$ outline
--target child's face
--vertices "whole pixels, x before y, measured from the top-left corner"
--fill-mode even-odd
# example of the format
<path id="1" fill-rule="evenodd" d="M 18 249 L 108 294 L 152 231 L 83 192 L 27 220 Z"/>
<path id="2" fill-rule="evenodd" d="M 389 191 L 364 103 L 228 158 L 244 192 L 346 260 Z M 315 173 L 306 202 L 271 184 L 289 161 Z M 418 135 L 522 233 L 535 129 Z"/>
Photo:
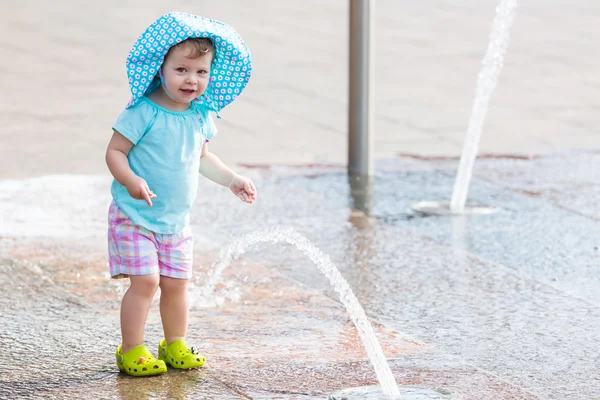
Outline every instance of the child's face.
<path id="1" fill-rule="evenodd" d="M 185 46 L 178 46 L 171 50 L 162 68 L 166 88 L 173 97 L 172 100 L 178 103 L 184 103 L 188 104 L 204 92 L 209 83 L 212 54 L 208 54 L 199 58 L 189 58 L 190 50 Z"/>

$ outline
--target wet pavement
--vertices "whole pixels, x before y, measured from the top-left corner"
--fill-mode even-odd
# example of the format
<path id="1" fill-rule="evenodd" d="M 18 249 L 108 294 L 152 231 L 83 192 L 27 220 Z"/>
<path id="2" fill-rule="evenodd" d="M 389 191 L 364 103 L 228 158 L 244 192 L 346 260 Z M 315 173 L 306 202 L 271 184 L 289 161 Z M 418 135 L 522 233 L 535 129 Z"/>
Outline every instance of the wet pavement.
<path id="1" fill-rule="evenodd" d="M 480 158 L 469 199 L 502 209 L 497 214 L 462 217 L 422 217 L 411 210 L 411 205 L 422 200 L 447 200 L 450 195 L 457 160 L 404 158 L 379 160 L 371 198 L 353 195 L 344 170 L 336 167 L 286 168 L 277 167 L 246 169 L 261 191 L 260 201 L 248 208 L 224 190 L 202 179 L 192 222 L 197 241 L 196 272 L 192 282 L 191 342 L 201 347 L 209 362 L 201 371 L 170 372 L 165 376 L 140 380 L 118 374 L 112 356 L 119 341 L 118 312 L 120 295 L 126 286 L 108 279 L 105 250 L 105 215 L 109 200 L 109 176 L 48 176 L 19 181 L 0 180 L 0 283 L 3 289 L 0 299 L 0 350 L 11 367 L 0 375 L 0 398 L 76 398 L 123 399 L 156 398 L 183 399 L 322 399 L 343 388 L 378 384 L 353 324 L 323 275 L 301 252 L 285 244 L 261 243 L 233 262 L 225 271 L 213 298 L 204 298 L 202 289 L 222 248 L 241 235 L 276 225 L 290 227 L 304 235 L 333 260 L 348 281 L 370 319 L 398 383 L 445 389 L 466 399 L 595 399 L 600 397 L 599 351 L 600 317 L 597 270 L 600 263 L 599 207 L 593 197 L 600 155 L 592 152 L 573 152 L 529 159 Z M 147 341 L 153 348 L 162 334 L 157 308 L 154 304 L 147 329 Z M 577 186 L 589 195 L 575 205 Z M 77 192 L 81 203 L 70 194 Z"/>

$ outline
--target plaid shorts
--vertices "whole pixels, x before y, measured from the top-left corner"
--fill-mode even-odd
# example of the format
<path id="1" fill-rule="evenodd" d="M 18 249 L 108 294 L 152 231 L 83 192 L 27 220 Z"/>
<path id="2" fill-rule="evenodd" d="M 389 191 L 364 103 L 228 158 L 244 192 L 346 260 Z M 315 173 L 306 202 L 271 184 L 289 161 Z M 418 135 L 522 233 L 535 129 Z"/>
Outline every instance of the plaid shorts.
<path id="1" fill-rule="evenodd" d="M 159 273 L 164 276 L 182 279 L 189 279 L 192 273 L 193 253 L 193 236 L 190 226 L 185 227 L 182 231 L 172 234 L 162 234 L 153 232 L 139 225 L 134 224 L 131 220 L 113 201 L 110 206 L 108 217 L 109 226 L 108 233 L 108 241 L 110 274 L 113 279 L 123 278 L 133 275 L 143 275 Z"/>

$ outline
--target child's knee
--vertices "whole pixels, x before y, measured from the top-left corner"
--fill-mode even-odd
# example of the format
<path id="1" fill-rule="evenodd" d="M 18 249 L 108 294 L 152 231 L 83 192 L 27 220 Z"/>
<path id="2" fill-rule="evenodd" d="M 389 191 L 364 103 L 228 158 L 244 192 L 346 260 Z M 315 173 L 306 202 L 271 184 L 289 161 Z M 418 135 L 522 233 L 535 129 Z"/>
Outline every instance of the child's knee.
<path id="1" fill-rule="evenodd" d="M 161 292 L 167 294 L 175 294 L 185 292 L 187 291 L 187 285 L 188 279 L 180 279 L 162 276 L 160 278 L 160 284 Z"/>
<path id="2" fill-rule="evenodd" d="M 152 274 L 148 275 L 132 276 L 131 279 L 131 287 L 137 292 L 144 295 L 153 296 L 159 286 L 160 278 L 158 274 Z"/>

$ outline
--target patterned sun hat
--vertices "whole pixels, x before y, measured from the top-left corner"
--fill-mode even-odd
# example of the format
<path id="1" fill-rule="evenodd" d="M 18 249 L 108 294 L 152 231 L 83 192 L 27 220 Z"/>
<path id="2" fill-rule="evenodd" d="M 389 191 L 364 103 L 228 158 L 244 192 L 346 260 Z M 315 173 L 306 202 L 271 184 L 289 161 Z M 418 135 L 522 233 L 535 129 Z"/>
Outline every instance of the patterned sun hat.
<path id="1" fill-rule="evenodd" d="M 132 107 L 145 95 L 150 93 L 160 84 L 160 80 L 156 78 L 158 70 L 162 65 L 166 54 L 171 47 L 189 38 L 210 38 L 215 48 L 215 54 L 211 69 L 211 76 L 209 84 L 203 95 L 197 98 L 196 102 L 217 113 L 227 105 L 235 100 L 246 86 L 251 76 L 252 64 L 250 52 L 241 37 L 231 26 L 218 21 L 191 14 L 172 12 L 160 17 L 142 33 L 132 48 L 127 59 L 127 70 L 132 98 L 126 107 Z"/>

